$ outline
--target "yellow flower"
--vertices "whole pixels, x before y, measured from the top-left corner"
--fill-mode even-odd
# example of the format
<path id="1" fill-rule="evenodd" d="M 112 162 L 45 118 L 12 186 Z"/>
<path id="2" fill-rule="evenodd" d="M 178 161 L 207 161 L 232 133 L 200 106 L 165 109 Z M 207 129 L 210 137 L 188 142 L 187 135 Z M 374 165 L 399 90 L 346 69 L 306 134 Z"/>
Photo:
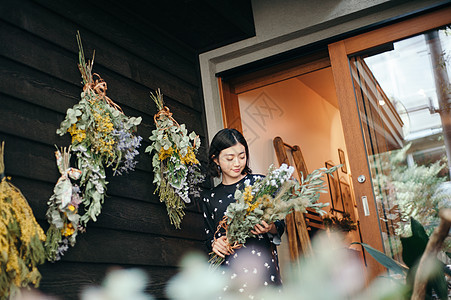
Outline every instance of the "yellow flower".
<path id="1" fill-rule="evenodd" d="M 194 151 L 192 147 L 188 147 L 187 149 L 187 153 L 185 156 L 181 157 L 181 160 L 182 164 L 199 164 L 199 162 L 196 157 Z"/>
<path id="2" fill-rule="evenodd" d="M 70 211 L 74 212 L 76 208 L 71 204 L 68 206 L 68 208 Z"/>
<path id="3" fill-rule="evenodd" d="M 72 143 L 75 141 L 82 142 L 86 137 L 86 131 L 84 130 L 78 129 L 76 126 L 76 124 L 73 124 L 67 131 L 71 134 L 72 138 Z"/>
<path id="4" fill-rule="evenodd" d="M 105 126 L 107 131 L 113 131 L 114 127 L 110 120 L 108 119 L 110 119 L 109 116 L 107 120 L 110 121 L 106 123 Z"/>
<path id="5" fill-rule="evenodd" d="M 247 214 L 248 214 L 256 209 L 261 203 L 261 198 L 260 198 L 256 201 L 254 202 L 256 203 L 250 204 L 249 202 L 249 206 L 247 210 Z"/>
<path id="6" fill-rule="evenodd" d="M 62 231 L 62 235 L 67 237 L 68 236 L 72 235 L 75 231 L 75 229 L 74 229 L 72 224 L 70 222 L 69 224 L 65 225 L 64 229 Z"/>
<path id="7" fill-rule="evenodd" d="M 172 147 L 170 147 L 166 150 L 162 147 L 159 153 L 159 160 L 162 161 L 167 158 L 171 156 L 172 156 L 172 155 L 174 151 Z"/>
<path id="8" fill-rule="evenodd" d="M 250 185 L 245 187 L 243 195 L 244 197 L 245 202 L 249 204 L 251 203 L 253 199 L 252 192 L 252 185 L 251 187 Z"/>
<path id="9" fill-rule="evenodd" d="M 254 198 L 254 197 L 252 194 L 252 186 L 248 185 L 250 186 L 246 186 L 243 193 L 245 203 L 247 203 L 248 204 L 247 213 L 248 214 L 253 211 L 261 204 L 262 204 L 265 199 L 264 198 L 260 198 L 253 202 Z"/>
<path id="10" fill-rule="evenodd" d="M 114 155 L 113 147 L 115 143 L 115 140 L 111 133 L 114 129 L 114 124 L 112 123 L 110 115 L 106 113 L 104 109 L 100 107 L 98 103 L 94 103 L 94 109 L 96 110 L 93 114 L 95 124 L 93 129 L 94 133 L 93 147 L 96 153 L 99 153 L 103 155 L 112 156 Z"/>
<path id="11" fill-rule="evenodd" d="M 41 241 L 45 241 L 46 237 L 42 229 L 36 221 L 32 211 L 22 193 L 15 187 L 9 183 L 3 178 L 0 182 L 0 252 L 7 260 L 2 262 L 9 277 L 8 281 L 20 288 L 34 270 L 35 260 L 27 249 L 32 250 L 34 254 L 40 255 L 37 248 L 32 246 L 32 239 L 36 237 Z M 9 224 L 13 224 L 18 231 L 10 231 Z"/>

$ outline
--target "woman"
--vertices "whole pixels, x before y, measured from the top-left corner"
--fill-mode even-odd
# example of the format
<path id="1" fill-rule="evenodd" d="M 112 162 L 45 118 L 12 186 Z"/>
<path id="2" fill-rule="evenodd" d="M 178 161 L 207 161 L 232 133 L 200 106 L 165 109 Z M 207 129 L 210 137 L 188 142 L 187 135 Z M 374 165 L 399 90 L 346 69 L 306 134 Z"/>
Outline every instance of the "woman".
<path id="1" fill-rule="evenodd" d="M 218 223 L 222 220 L 228 205 L 236 200 L 233 196 L 237 188 L 243 189 L 245 181 L 252 184 L 262 175 L 252 175 L 248 164 L 249 156 L 248 145 L 242 134 L 234 129 L 223 129 L 216 134 L 211 143 L 209 151 L 209 158 L 208 173 L 213 177 L 221 177 L 221 183 L 214 188 L 203 193 L 203 205 L 207 248 L 225 259 L 223 265 L 230 268 L 231 279 L 238 279 L 244 286 L 238 288 L 241 293 L 258 285 L 281 285 L 276 247 L 280 242 L 280 237 L 283 233 L 285 225 L 283 221 L 279 221 L 269 224 L 263 221 L 251 231 L 257 237 L 248 239 L 243 247 L 237 249 L 232 253 L 227 250 L 227 239 L 223 230 L 217 232 Z"/>

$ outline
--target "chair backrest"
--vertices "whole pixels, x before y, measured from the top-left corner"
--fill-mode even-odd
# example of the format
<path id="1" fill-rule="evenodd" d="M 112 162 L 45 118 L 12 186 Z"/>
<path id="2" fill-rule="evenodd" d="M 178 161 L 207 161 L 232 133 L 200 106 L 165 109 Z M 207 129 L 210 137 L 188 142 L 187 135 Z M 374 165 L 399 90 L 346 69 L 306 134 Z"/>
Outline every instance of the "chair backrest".
<path id="1" fill-rule="evenodd" d="M 289 243 L 290 257 L 294 262 L 301 254 L 306 255 L 310 254 L 312 250 L 309 231 L 323 230 L 324 226 L 321 218 L 318 213 L 312 210 L 308 210 L 307 213 L 303 214 L 299 212 L 292 213 L 285 219 Z M 306 176 L 308 172 L 300 147 L 296 145 L 295 146 L 291 146 L 283 142 L 282 137 L 276 137 L 272 140 L 279 165 L 284 164 L 291 165 L 289 156 L 286 152 L 290 153 L 293 163 L 298 175 Z"/>

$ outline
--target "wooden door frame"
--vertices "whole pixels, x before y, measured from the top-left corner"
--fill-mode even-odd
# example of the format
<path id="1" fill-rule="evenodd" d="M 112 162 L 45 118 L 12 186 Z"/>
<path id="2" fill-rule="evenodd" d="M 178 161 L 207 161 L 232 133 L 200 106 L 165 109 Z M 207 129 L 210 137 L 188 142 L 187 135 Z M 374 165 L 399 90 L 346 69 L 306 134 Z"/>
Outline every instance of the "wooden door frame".
<path id="1" fill-rule="evenodd" d="M 225 81 L 218 77 L 218 83 L 224 128 L 234 128 L 242 132 L 242 126 L 238 98 L 239 94 L 292 78 L 332 66 L 327 51 L 319 51 L 319 52 L 299 58 L 268 68 L 244 75 Z"/>
<path id="2" fill-rule="evenodd" d="M 232 128 L 236 129 L 241 132 L 243 132 L 238 98 L 238 94 L 233 90 L 233 86 L 228 82 L 224 81 L 220 78 L 218 78 L 218 85 L 221 105 L 222 111 L 223 122 L 224 128 Z"/>
<path id="3" fill-rule="evenodd" d="M 366 150 L 360 122 L 349 61 L 349 57 L 360 52 L 392 42 L 410 37 L 451 23 L 451 6 L 442 9 L 409 19 L 333 43 L 329 45 L 329 53 L 341 118 L 351 171 L 354 189 L 359 215 L 363 241 L 371 240 L 371 246 L 383 252 L 383 244 L 377 210 L 375 203 Z M 374 277 L 384 269 L 371 257 L 367 262 L 370 279 Z M 367 197 L 368 202 L 369 216 L 365 216 L 362 199 L 363 195 Z M 356 178 L 360 175 L 364 175 L 368 179 L 363 183 L 359 183 Z"/>
<path id="4" fill-rule="evenodd" d="M 220 78 L 218 80 L 224 127 L 235 128 L 242 131 L 242 126 L 238 98 L 238 94 L 244 92 L 325 68 L 331 66 L 333 74 L 340 113 L 351 171 L 355 197 L 359 214 L 363 242 L 369 243 L 374 248 L 383 251 L 382 237 L 378 220 L 365 146 L 360 125 L 359 113 L 357 108 L 348 57 L 368 49 L 415 35 L 451 23 L 451 6 L 442 9 L 411 18 L 362 34 L 329 44 L 327 57 L 322 53 L 306 57 L 225 81 Z M 375 277 L 386 269 L 370 257 L 366 256 L 367 272 L 370 279 Z M 365 211 L 361 198 L 366 195 L 368 202 L 369 216 L 365 217 Z M 367 179 L 362 185 L 357 180 L 358 175 L 364 175 Z"/>

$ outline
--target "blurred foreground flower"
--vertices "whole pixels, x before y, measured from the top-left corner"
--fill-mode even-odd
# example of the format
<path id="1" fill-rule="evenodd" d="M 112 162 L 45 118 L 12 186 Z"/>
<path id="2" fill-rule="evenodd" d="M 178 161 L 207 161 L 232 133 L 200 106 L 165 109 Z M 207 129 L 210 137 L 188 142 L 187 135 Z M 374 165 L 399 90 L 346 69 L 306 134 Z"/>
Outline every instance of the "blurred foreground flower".
<path id="1" fill-rule="evenodd" d="M 155 299 L 151 295 L 144 293 L 148 281 L 148 277 L 144 271 L 137 269 L 128 269 L 126 270 L 116 270 L 109 273 L 103 282 L 102 287 L 90 287 L 84 290 L 81 295 L 81 300 L 151 300 Z"/>
<path id="2" fill-rule="evenodd" d="M 181 272 L 174 276 L 167 284 L 166 293 L 170 299 L 185 300 L 183 299 L 189 300 L 193 299 L 200 300 L 209 300 L 217 298 L 220 294 L 225 284 L 223 277 L 220 274 L 221 270 L 217 268 L 217 272 L 213 272 L 209 270 L 209 265 L 204 256 L 196 253 L 190 253 L 181 261 Z"/>
<path id="3" fill-rule="evenodd" d="M 58 300 L 58 298 L 46 295 L 37 290 L 34 290 L 23 288 L 15 295 L 10 298 L 10 300 Z"/>
<path id="4" fill-rule="evenodd" d="M 386 278 L 376 279 L 369 288 L 365 289 L 364 284 L 364 268 L 358 254 L 353 250 L 348 249 L 342 242 L 342 237 L 337 232 L 330 235 L 320 234 L 313 240 L 313 255 L 302 259 L 296 264 L 288 267 L 284 273 L 284 284 L 281 291 L 276 287 L 256 288 L 251 299 L 270 299 L 287 300 L 291 299 L 340 300 L 393 300 L 402 299 L 403 287 Z M 244 284 L 248 287 L 253 284 L 248 282 L 231 285 L 230 278 L 233 274 L 233 269 L 210 269 L 202 256 L 191 254 L 183 260 L 180 273 L 170 280 L 167 287 L 167 294 L 170 299 L 178 300 L 189 299 L 221 299 L 225 300 L 238 299 L 249 299 L 249 294 L 243 295 L 240 291 L 240 286 Z"/>

